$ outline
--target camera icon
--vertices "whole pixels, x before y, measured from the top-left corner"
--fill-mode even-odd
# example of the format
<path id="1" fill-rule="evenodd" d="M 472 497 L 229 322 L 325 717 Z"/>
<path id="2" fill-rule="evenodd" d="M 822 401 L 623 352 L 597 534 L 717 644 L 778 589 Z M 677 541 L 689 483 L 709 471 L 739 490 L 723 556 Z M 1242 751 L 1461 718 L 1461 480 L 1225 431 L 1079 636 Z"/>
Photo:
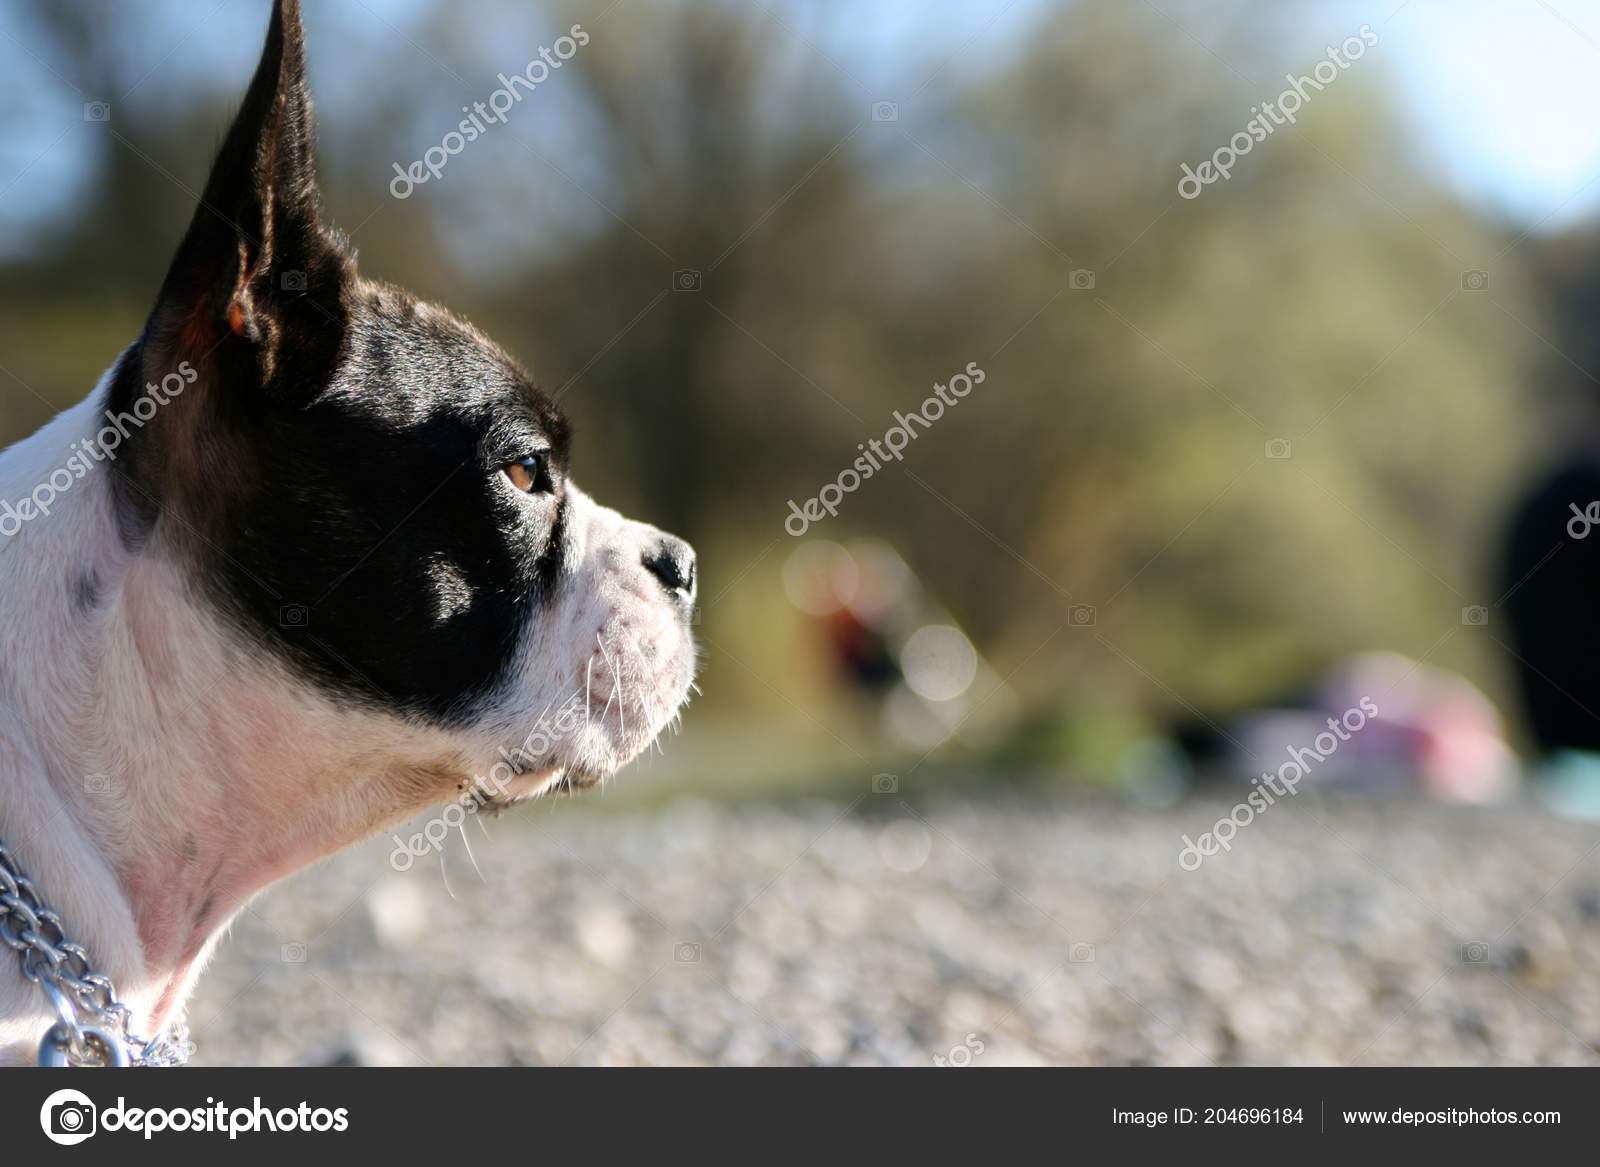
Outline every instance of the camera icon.
<path id="1" fill-rule="evenodd" d="M 1479 965 L 1488 964 L 1491 959 L 1491 952 L 1490 947 L 1487 943 L 1479 942 L 1470 942 L 1461 947 L 1461 963 L 1466 964 L 1474 964 Z"/>
<path id="2" fill-rule="evenodd" d="M 698 942 L 680 942 L 675 945 L 673 955 L 675 962 L 681 964 L 700 963 L 702 954 L 702 945 Z"/>
<path id="3" fill-rule="evenodd" d="M 309 619 L 309 610 L 307 606 L 300 604 L 287 604 L 280 607 L 279 623 L 282 628 L 302 628 L 308 625 Z"/>
<path id="4" fill-rule="evenodd" d="M 307 948 L 303 942 L 290 942 L 282 945 L 280 949 L 280 958 L 283 963 L 290 964 L 302 964 L 306 962 Z"/>
<path id="5" fill-rule="evenodd" d="M 888 773 L 880 773 L 872 776 L 870 786 L 871 792 L 878 795 L 895 794 L 899 789 L 898 776 Z"/>
<path id="6" fill-rule="evenodd" d="M 1095 962 L 1095 947 L 1092 943 L 1082 942 L 1072 943 L 1069 949 L 1069 962 L 1077 964 Z"/>
<path id="7" fill-rule="evenodd" d="M 1461 608 L 1461 622 L 1464 626 L 1475 627 L 1486 626 L 1489 622 L 1489 611 L 1485 605 L 1470 605 Z"/>
<path id="8" fill-rule="evenodd" d="M 303 271 L 292 270 L 283 272 L 280 281 L 282 290 L 290 292 L 303 292 L 307 290 L 307 274 Z"/>
<path id="9" fill-rule="evenodd" d="M 702 288 L 702 273 L 695 269 L 679 269 L 672 274 L 671 289 L 677 292 L 699 292 Z"/>
<path id="10" fill-rule="evenodd" d="M 110 119 L 111 107 L 107 102 L 94 101 L 85 103 L 83 107 L 83 121 L 88 122 L 106 122 Z"/>
<path id="11" fill-rule="evenodd" d="M 1476 291 L 1487 290 L 1490 285 L 1490 275 L 1486 270 L 1475 269 L 1462 272 L 1461 286 L 1464 291 Z"/>
<path id="12" fill-rule="evenodd" d="M 1096 286 L 1096 274 L 1093 270 L 1085 269 L 1074 269 L 1069 274 L 1069 287 L 1073 290 L 1093 290 Z"/>
<path id="13" fill-rule="evenodd" d="M 1079 604 L 1070 607 L 1068 611 L 1068 622 L 1075 627 L 1094 627 L 1097 622 L 1097 610 L 1093 605 Z"/>
<path id="14" fill-rule="evenodd" d="M 897 103 L 886 101 L 879 101 L 872 104 L 871 109 L 871 119 L 875 122 L 897 122 L 899 117 L 899 108 Z"/>
<path id="15" fill-rule="evenodd" d="M 1270 460 L 1290 460 L 1292 448 L 1290 440 L 1285 438 L 1276 438 L 1265 441 L 1265 457 Z"/>
<path id="16" fill-rule="evenodd" d="M 74 1145 L 94 1135 L 97 1130 L 97 1110 L 93 1102 L 80 1092 L 68 1089 L 55 1092 L 48 1098 L 41 1112 L 41 1124 L 46 1135 L 53 1142 L 64 1145 Z"/>
<path id="17" fill-rule="evenodd" d="M 100 774 L 91 774 L 84 777 L 84 790 L 91 795 L 109 795 L 111 791 L 111 781 L 108 775 Z"/>

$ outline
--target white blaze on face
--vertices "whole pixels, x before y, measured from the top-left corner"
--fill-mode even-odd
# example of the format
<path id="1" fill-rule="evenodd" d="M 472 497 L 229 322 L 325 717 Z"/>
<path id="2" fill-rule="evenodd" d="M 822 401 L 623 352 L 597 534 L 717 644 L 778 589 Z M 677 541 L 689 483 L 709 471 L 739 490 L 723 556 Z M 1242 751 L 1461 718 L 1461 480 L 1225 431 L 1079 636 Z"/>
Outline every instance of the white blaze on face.
<path id="1" fill-rule="evenodd" d="M 442 624 L 469 608 L 474 597 L 474 589 L 459 567 L 448 560 L 436 559 L 428 564 L 425 570 L 435 621 Z"/>
<path id="2" fill-rule="evenodd" d="M 566 507 L 567 548 L 552 604 L 532 614 L 513 677 L 484 724 L 512 750 L 537 728 L 550 728 L 562 710 L 577 710 L 553 736 L 548 755 L 553 768 L 588 781 L 610 773 L 643 751 L 670 722 L 687 696 L 695 666 L 695 651 L 685 612 L 644 564 L 645 550 L 662 536 L 656 528 L 624 518 L 568 484 Z M 547 785 L 561 775 L 547 772 L 542 779 Z"/>

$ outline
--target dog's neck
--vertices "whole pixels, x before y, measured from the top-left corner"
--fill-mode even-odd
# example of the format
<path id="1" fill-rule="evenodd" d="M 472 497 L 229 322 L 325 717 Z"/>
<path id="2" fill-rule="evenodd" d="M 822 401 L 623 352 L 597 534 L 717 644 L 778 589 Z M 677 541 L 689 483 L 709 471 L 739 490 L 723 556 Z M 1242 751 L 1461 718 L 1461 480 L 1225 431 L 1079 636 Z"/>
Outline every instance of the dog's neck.
<path id="1" fill-rule="evenodd" d="M 280 877 L 441 799 L 455 779 L 447 753 L 396 719 L 384 739 L 370 714 L 353 717 L 291 685 L 261 651 L 233 634 L 195 593 L 195 581 L 157 551 L 130 552 L 118 532 L 110 469 L 77 446 L 103 426 L 103 383 L 88 399 L 0 457 L 0 501 L 26 498 L 78 452 L 87 469 L 0 545 L 0 592 L 8 616 L 0 626 L 0 838 L 20 858 L 44 898 L 134 1011 L 134 1029 L 152 1033 L 180 1007 L 215 938 L 248 898 Z M 42 997 L 0 952 L 0 1063 L 29 1056 L 47 1024 Z"/>

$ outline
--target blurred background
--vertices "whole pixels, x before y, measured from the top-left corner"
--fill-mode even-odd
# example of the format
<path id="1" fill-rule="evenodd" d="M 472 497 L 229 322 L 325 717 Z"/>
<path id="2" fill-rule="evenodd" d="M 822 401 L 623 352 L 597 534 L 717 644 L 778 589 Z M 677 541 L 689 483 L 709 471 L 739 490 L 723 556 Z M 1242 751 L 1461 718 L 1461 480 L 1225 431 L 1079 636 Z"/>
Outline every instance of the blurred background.
<path id="1" fill-rule="evenodd" d="M 204 1061 L 812 1064 L 1592 1062 L 1600 1058 L 1600 718 L 1588 586 L 1600 477 L 1593 467 L 1600 365 L 1600 3 L 1561 0 L 833 2 L 316 0 L 306 13 L 326 209 L 359 248 L 363 269 L 471 317 L 519 357 L 576 421 L 578 481 L 604 501 L 690 538 L 701 554 L 701 691 L 678 733 L 596 795 L 453 831 L 403 872 L 391 837 L 293 879 L 246 911 L 191 1015 Z M 258 0 L 0 0 L 0 442 L 16 440 L 80 397 L 139 328 L 260 49 L 267 6 Z M 396 179 L 576 24 L 588 40 L 422 183 Z"/>

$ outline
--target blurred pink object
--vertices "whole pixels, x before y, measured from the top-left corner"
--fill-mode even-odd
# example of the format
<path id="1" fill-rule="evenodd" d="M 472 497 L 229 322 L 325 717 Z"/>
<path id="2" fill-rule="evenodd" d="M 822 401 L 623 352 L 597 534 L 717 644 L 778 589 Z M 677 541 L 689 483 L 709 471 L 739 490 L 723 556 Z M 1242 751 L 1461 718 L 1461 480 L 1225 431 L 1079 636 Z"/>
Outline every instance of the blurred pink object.
<path id="1" fill-rule="evenodd" d="M 1234 772 L 1249 775 L 1275 771 L 1280 779 L 1378 792 L 1418 790 L 1439 801 L 1472 804 L 1498 802 L 1516 791 L 1520 769 L 1505 737 L 1499 712 L 1481 691 L 1460 676 L 1388 652 L 1350 657 L 1296 698 L 1249 712 L 1236 720 L 1230 735 Z"/>
<path id="2" fill-rule="evenodd" d="M 1462 676 L 1391 653 L 1372 653 L 1353 657 L 1335 668 L 1321 687 L 1321 704 L 1334 718 L 1366 697 L 1378 708 L 1378 715 L 1350 742 L 1352 758 L 1381 767 L 1397 764 L 1416 776 L 1428 796 L 1444 801 L 1478 804 L 1500 801 L 1515 792 L 1519 778 L 1519 766 L 1507 741 L 1500 713 L 1484 693 Z"/>

